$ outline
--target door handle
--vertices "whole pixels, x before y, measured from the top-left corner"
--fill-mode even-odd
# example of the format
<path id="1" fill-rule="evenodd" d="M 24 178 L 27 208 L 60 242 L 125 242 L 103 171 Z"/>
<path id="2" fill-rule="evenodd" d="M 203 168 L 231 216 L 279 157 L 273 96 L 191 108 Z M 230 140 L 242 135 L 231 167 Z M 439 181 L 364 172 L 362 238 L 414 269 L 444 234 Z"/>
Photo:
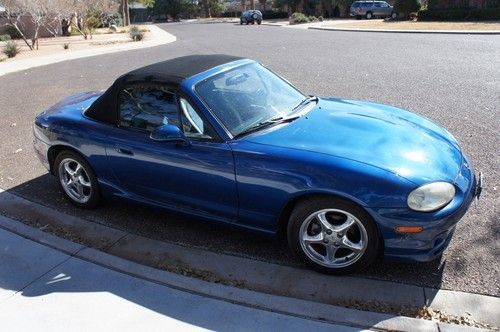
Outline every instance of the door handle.
<path id="1" fill-rule="evenodd" d="M 117 146 L 116 151 L 122 154 L 129 155 L 133 155 L 133 152 L 130 150 L 124 148 L 118 147 Z"/>

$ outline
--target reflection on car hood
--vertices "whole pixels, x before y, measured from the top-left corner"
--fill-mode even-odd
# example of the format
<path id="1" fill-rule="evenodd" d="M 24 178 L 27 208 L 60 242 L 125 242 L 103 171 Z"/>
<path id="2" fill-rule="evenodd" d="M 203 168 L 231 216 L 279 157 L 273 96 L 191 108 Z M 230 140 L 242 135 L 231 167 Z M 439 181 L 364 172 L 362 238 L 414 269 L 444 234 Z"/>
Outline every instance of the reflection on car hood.
<path id="1" fill-rule="evenodd" d="M 462 155 L 457 143 L 450 133 L 428 120 L 415 114 L 394 107 L 366 102 L 337 99 L 320 99 L 315 108 L 297 120 L 254 135 L 248 136 L 246 140 L 256 143 L 309 151 L 350 159 L 390 171 L 418 184 L 436 180 L 453 181 L 460 168 Z"/>

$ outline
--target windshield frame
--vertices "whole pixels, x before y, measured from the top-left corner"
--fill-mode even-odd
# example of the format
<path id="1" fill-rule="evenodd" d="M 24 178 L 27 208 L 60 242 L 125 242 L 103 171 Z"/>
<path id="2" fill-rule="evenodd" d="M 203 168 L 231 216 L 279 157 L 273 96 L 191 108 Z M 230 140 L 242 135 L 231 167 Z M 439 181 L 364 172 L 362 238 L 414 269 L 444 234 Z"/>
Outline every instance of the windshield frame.
<path id="1" fill-rule="evenodd" d="M 245 59 L 246 61 L 242 61 L 238 65 L 230 67 L 226 69 L 216 71 L 212 74 L 204 77 L 192 85 L 190 90 L 195 94 L 197 98 L 216 121 L 217 123 L 226 134 L 229 140 L 237 139 L 238 134 L 233 134 L 206 101 L 205 99 L 199 91 L 198 86 L 203 83 L 218 76 L 222 75 L 239 68 L 246 66 L 254 65 L 259 66 L 266 70 L 280 80 L 297 92 L 302 98 L 301 102 L 309 97 L 309 96 L 305 94 L 286 79 L 269 68 L 253 60 Z M 297 110 L 291 107 L 286 117 L 293 116 L 297 114 L 303 115 L 304 109 L 308 109 L 308 107 L 300 108 Z M 272 120 L 271 116 L 268 120 Z M 267 127 L 262 129 L 267 129 Z"/>

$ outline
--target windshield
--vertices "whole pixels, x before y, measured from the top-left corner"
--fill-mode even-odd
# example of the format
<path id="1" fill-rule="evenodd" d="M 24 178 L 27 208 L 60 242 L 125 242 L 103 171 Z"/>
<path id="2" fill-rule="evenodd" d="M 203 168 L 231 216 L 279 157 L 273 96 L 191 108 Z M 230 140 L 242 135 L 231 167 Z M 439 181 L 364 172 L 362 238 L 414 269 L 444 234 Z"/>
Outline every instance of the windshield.
<path id="1" fill-rule="evenodd" d="M 285 118 L 294 112 L 296 108 L 306 97 L 291 85 L 264 67 L 256 63 L 244 65 L 211 77 L 197 84 L 196 90 L 214 114 L 223 124 L 234 137 L 257 124 L 275 119 Z"/>

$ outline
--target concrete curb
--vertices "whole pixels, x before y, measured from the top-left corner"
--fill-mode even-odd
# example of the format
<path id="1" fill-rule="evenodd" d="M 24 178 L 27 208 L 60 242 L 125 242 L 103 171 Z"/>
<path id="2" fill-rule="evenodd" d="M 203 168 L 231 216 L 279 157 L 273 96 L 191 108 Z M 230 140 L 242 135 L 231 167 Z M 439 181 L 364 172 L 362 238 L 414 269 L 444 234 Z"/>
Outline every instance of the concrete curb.
<path id="1" fill-rule="evenodd" d="M 155 269 L 113 256 L 88 247 L 83 247 L 70 241 L 62 239 L 6 217 L 0 216 L 0 228 L 63 252 L 69 255 L 104 267 L 115 271 L 136 277 L 168 287 L 204 296 L 237 304 L 287 315 L 362 328 L 373 328 L 378 330 L 397 331 L 454 331 L 458 329 L 464 331 L 488 331 L 488 330 L 459 326 L 412 318 L 355 310 L 304 300 L 266 294 L 248 290 L 205 281 Z"/>
<path id="2" fill-rule="evenodd" d="M 494 30 L 490 31 L 482 30 L 466 30 L 462 31 L 454 30 L 408 30 L 386 29 L 375 29 L 353 28 L 347 28 L 325 27 L 308 27 L 308 29 L 317 30 L 332 31 L 355 32 L 364 32 L 387 33 L 396 33 L 419 34 L 447 34 L 470 35 L 500 35 L 500 31 Z"/>
<path id="3" fill-rule="evenodd" d="M 64 61 L 73 60 L 88 57 L 126 51 L 147 48 L 162 45 L 176 41 L 176 37 L 162 29 L 154 25 L 148 25 L 152 37 L 140 42 L 131 42 L 92 49 L 80 50 L 69 54 L 63 53 L 55 55 L 44 56 L 36 58 L 25 59 L 8 62 L 0 62 L 0 76 L 19 71 L 25 70 L 36 67 L 52 64 Z"/>
<path id="4" fill-rule="evenodd" d="M 425 305 L 458 316 L 470 314 L 472 318 L 478 321 L 498 326 L 500 321 L 500 298 L 454 291 L 432 289 L 397 283 L 357 277 L 336 277 L 319 274 L 309 270 L 273 264 L 240 257 L 231 256 L 149 239 L 68 215 L 47 207 L 42 206 L 7 192 L 0 190 L 0 210 L 7 215 L 23 220 L 35 220 L 38 227 L 59 231 L 85 244 L 86 248 L 92 247 L 121 258 L 120 264 L 124 265 L 125 259 L 169 270 L 205 278 L 214 282 L 243 286 L 254 291 L 303 300 L 326 305 L 339 305 L 348 304 L 352 301 L 382 303 L 387 305 L 421 307 Z M 12 222 L 3 227 L 19 234 L 25 234 L 27 226 L 17 222 Z M 34 240 L 47 244 L 39 235 Z M 81 250 L 81 255 L 85 255 L 90 249 Z M 62 247 L 62 251 L 75 252 Z M 166 272 L 151 268 L 158 273 Z M 342 287 L 332 287 L 332 285 L 342 285 Z M 105 266 L 114 266 L 110 263 Z"/>

